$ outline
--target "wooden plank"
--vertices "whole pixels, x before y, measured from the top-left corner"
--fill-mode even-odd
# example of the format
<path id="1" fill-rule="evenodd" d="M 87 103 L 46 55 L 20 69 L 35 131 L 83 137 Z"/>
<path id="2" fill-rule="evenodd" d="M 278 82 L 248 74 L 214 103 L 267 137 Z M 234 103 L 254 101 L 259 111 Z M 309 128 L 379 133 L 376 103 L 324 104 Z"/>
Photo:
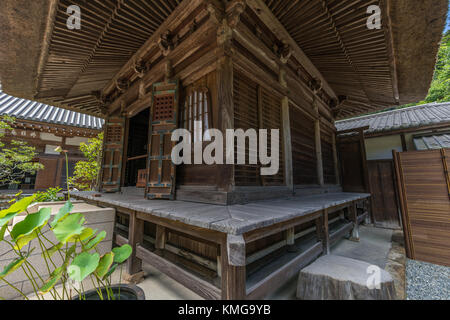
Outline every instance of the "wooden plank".
<path id="1" fill-rule="evenodd" d="M 128 243 L 133 249 L 132 253 L 130 257 L 127 261 L 127 271 L 129 275 L 133 275 L 142 272 L 142 260 L 136 256 L 136 251 L 137 245 L 143 243 L 144 229 L 144 221 L 138 218 L 134 211 L 130 216 L 129 234 Z"/>
<path id="2" fill-rule="evenodd" d="M 140 245 L 136 249 L 138 258 L 144 261 L 176 281 L 185 286 L 202 297 L 206 299 L 219 300 L 221 297 L 221 290 L 210 283 L 196 276 L 182 268 L 149 251 Z"/>
<path id="3" fill-rule="evenodd" d="M 122 246 L 126 244 L 128 244 L 128 239 L 118 234 L 116 234 L 115 237 L 115 242 L 118 246 Z"/>
<path id="4" fill-rule="evenodd" d="M 166 236 L 167 238 L 166 232 L 166 228 L 159 225 L 157 225 L 156 228 L 156 233 L 155 248 L 160 249 L 165 249 L 166 243 Z"/>
<path id="5" fill-rule="evenodd" d="M 137 212 L 137 217 L 142 220 L 157 224 L 180 232 L 185 233 L 198 238 L 208 241 L 221 244 L 226 235 L 223 233 L 216 231 L 202 228 L 171 220 L 154 216 L 150 214 L 139 212 Z"/>
<path id="6" fill-rule="evenodd" d="M 261 299 L 271 292 L 282 286 L 285 280 L 290 278 L 316 258 L 319 256 L 322 251 L 322 244 L 319 242 L 312 246 L 312 247 L 298 255 L 297 257 L 285 265 L 251 287 L 247 289 L 246 294 L 246 299 L 250 300 L 254 300 Z"/>

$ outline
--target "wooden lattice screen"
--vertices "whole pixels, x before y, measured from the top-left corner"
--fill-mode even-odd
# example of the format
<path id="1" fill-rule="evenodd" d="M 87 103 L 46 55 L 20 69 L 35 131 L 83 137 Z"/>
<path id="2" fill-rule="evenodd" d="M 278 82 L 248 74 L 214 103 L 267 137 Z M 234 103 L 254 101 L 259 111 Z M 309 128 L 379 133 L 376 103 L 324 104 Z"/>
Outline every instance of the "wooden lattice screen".
<path id="1" fill-rule="evenodd" d="M 450 266 L 450 176 L 448 170 L 450 166 L 450 149 L 408 152 L 398 153 L 394 151 L 394 157 L 397 180 L 397 184 L 403 222 L 407 254 L 409 258 L 443 265 Z"/>
<path id="2" fill-rule="evenodd" d="M 296 107 L 291 104 L 290 109 L 291 141 L 292 145 L 293 171 L 293 180 L 295 185 L 318 184 L 316 151 L 315 144 L 315 135 L 314 120 Z"/>
<path id="3" fill-rule="evenodd" d="M 235 184 L 239 186 L 277 186 L 284 185 L 284 169 L 283 146 L 281 111 L 281 97 L 267 89 L 259 85 L 241 73 L 236 71 L 234 74 L 234 111 L 235 129 L 242 129 L 245 131 L 248 129 L 268 129 L 268 150 L 269 156 L 271 148 L 270 129 L 279 129 L 279 169 L 278 174 L 271 176 L 261 176 L 260 172 L 261 164 L 254 165 L 248 164 L 248 158 L 249 152 L 254 150 L 249 150 L 249 145 L 247 142 L 245 150 L 239 150 L 235 147 L 235 157 L 237 158 L 238 151 L 246 153 L 246 165 L 235 165 Z"/>
<path id="4" fill-rule="evenodd" d="M 177 80 L 167 82 L 157 83 L 153 85 L 153 101 L 151 122 L 149 128 L 149 152 L 146 194 L 149 199 L 174 199 L 175 183 L 175 166 L 172 161 L 171 154 L 172 150 L 176 143 L 171 141 L 171 134 L 177 128 L 178 120 L 178 105 L 179 85 Z"/>
<path id="5" fill-rule="evenodd" d="M 124 142 L 124 136 L 125 118 L 121 117 L 110 117 L 106 123 L 105 136 L 101 176 L 101 191 L 106 192 L 116 192 L 120 191 Z"/>

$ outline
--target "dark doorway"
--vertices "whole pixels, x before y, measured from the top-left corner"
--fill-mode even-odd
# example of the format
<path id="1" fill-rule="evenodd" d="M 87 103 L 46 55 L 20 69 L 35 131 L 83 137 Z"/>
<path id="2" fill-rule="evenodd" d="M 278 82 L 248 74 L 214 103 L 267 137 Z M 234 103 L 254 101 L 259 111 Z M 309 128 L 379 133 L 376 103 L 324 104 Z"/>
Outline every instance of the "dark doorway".
<path id="1" fill-rule="evenodd" d="M 139 171 L 146 169 L 148 142 L 149 118 L 149 109 L 146 109 L 135 116 L 129 119 L 127 158 L 125 174 L 124 185 L 126 187 L 133 186 L 137 186 Z"/>

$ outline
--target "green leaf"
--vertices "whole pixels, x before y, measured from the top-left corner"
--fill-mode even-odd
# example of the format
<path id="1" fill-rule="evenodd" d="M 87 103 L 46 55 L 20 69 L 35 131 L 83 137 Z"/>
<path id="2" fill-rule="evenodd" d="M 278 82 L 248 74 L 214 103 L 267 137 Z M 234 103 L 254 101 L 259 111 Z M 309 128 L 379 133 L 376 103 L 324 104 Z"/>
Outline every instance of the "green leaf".
<path id="1" fill-rule="evenodd" d="M 98 230 L 94 230 L 91 228 L 85 228 L 81 233 L 80 235 L 75 236 L 70 239 L 69 238 L 69 242 L 74 242 L 79 239 L 80 241 L 84 241 L 92 237 L 97 231 Z"/>
<path id="2" fill-rule="evenodd" d="M 114 254 L 114 262 L 119 263 L 119 264 L 122 263 L 129 258 L 132 252 L 132 248 L 130 245 L 126 244 L 121 247 L 117 247 L 112 250 L 112 251 Z"/>
<path id="3" fill-rule="evenodd" d="M 65 218 L 57 223 L 53 230 L 54 234 L 58 241 L 64 244 L 68 241 L 75 236 L 81 235 L 84 229 L 83 225 L 85 221 L 84 215 L 77 213 L 79 214 L 75 214 L 69 215 Z"/>
<path id="4" fill-rule="evenodd" d="M 89 241 L 85 247 L 85 250 L 90 250 L 96 247 L 106 236 L 107 235 L 105 231 L 102 231 L 93 239 Z"/>
<path id="5" fill-rule="evenodd" d="M 107 273 L 105 275 L 103 278 L 104 279 L 106 279 L 113 274 L 113 272 L 117 269 L 118 265 L 117 263 L 114 263 Z"/>
<path id="6" fill-rule="evenodd" d="M 54 227 L 60 220 L 64 218 L 71 212 L 73 208 L 73 204 L 72 204 L 69 199 L 64 205 L 58 212 L 51 223 L 51 227 Z"/>
<path id="7" fill-rule="evenodd" d="M 4 224 L 0 230 L 0 242 L 3 241 L 5 233 L 7 229 L 8 225 L 6 223 L 5 226 Z"/>
<path id="8" fill-rule="evenodd" d="M 47 208 L 42 208 L 40 211 L 34 214 L 27 215 L 25 219 L 14 226 L 11 232 L 11 236 L 16 244 L 15 248 L 19 250 L 28 243 L 32 240 L 38 236 L 38 232 L 43 228 L 48 221 L 51 215 L 51 209 Z"/>
<path id="9" fill-rule="evenodd" d="M 6 215 L 2 218 L 0 218 L 0 227 L 3 227 L 4 225 L 9 223 L 9 221 L 13 219 L 13 218 L 19 214 L 19 212 L 12 212 L 14 213 L 10 213 Z"/>
<path id="10" fill-rule="evenodd" d="M 8 208 L 0 211 L 0 218 L 2 218 L 11 213 L 20 213 L 26 210 L 31 203 L 35 200 L 35 195 L 32 196 L 23 198 L 12 205 Z"/>
<path id="11" fill-rule="evenodd" d="M 19 258 L 13 261 L 5 267 L 3 271 L 0 274 L 0 280 L 1 280 L 7 276 L 12 273 L 16 270 L 26 261 L 26 257 L 22 257 L 24 258 Z"/>
<path id="12" fill-rule="evenodd" d="M 58 268 L 54 270 L 45 284 L 40 288 L 40 292 L 43 294 L 44 294 L 50 291 L 57 283 L 62 277 L 63 273 L 63 268 Z"/>
<path id="13" fill-rule="evenodd" d="M 100 278 L 103 278 L 108 272 L 110 268 L 113 263 L 114 259 L 114 253 L 110 252 L 102 256 L 100 260 L 99 264 L 96 270 L 95 271 L 96 275 Z"/>
<path id="14" fill-rule="evenodd" d="M 98 266 L 100 259 L 99 253 L 90 254 L 85 251 L 74 258 L 71 264 L 68 268 L 69 275 L 72 280 L 81 282 L 88 276 L 95 271 Z"/>

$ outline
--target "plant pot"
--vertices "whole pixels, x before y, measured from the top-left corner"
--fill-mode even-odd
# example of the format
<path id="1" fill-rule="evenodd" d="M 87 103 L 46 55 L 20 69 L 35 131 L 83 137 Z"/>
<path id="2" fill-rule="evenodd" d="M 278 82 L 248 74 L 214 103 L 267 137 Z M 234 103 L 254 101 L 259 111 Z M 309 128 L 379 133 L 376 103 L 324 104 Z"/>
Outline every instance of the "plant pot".
<path id="1" fill-rule="evenodd" d="M 142 289 L 135 285 L 122 284 L 120 285 L 115 285 L 111 286 L 116 301 L 123 300 L 145 300 L 145 295 Z M 93 300 L 91 301 L 101 300 L 97 290 L 93 289 L 86 292 L 85 295 L 85 300 Z M 102 293 L 105 301 L 107 299 L 107 294 L 105 288 L 101 288 Z M 79 300 L 79 296 L 77 295 L 71 300 Z M 119 295 L 119 287 L 120 289 L 120 298 Z"/>

